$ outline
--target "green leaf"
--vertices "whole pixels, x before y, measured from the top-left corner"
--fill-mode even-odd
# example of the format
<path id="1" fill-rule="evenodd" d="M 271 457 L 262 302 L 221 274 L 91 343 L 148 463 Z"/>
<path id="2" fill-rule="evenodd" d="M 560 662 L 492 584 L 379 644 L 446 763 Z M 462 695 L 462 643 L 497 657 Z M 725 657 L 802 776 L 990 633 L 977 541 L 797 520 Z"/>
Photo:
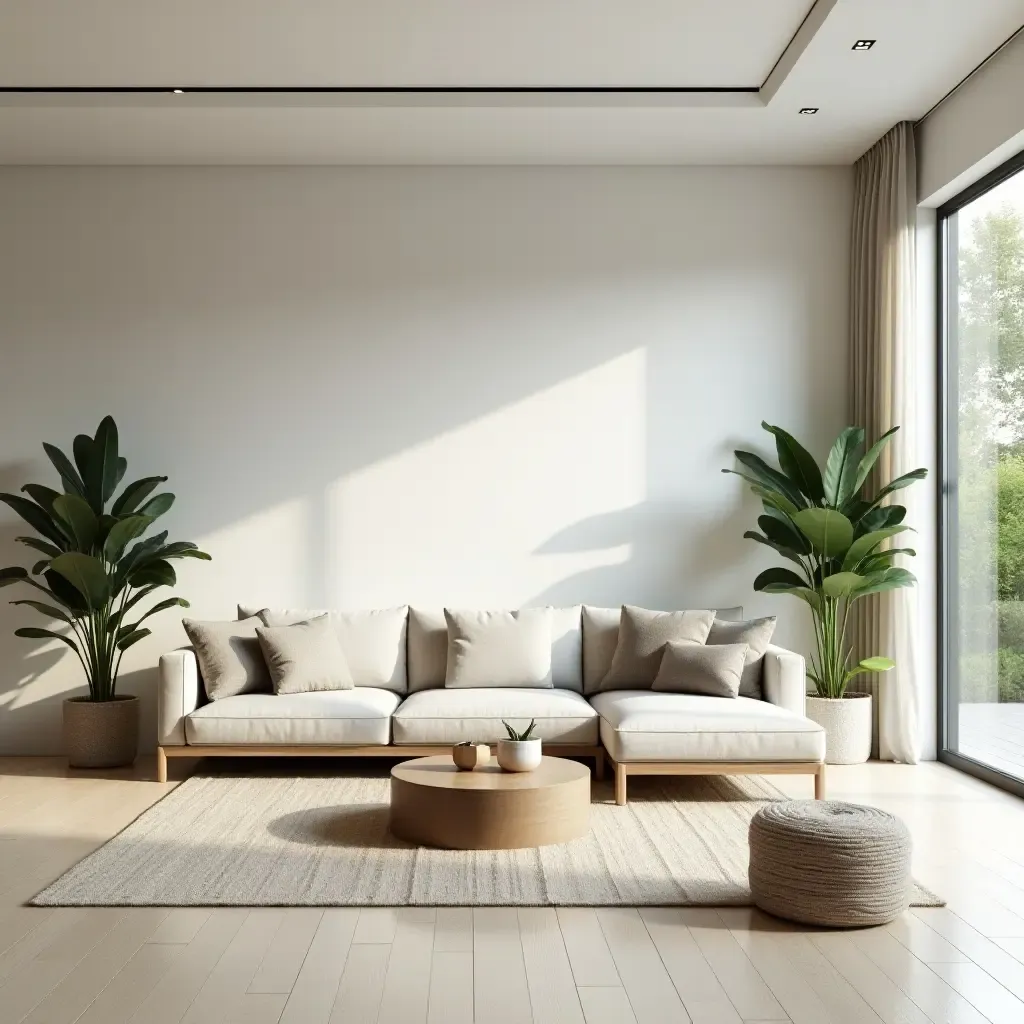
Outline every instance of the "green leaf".
<path id="1" fill-rule="evenodd" d="M 115 464 L 114 485 L 114 489 L 119 486 L 125 475 L 127 468 L 127 460 L 123 457 L 118 457 Z M 109 500 L 110 495 L 108 495 Z"/>
<path id="2" fill-rule="evenodd" d="M 821 590 L 826 597 L 837 599 L 848 597 L 851 593 L 864 583 L 865 578 L 855 573 L 843 571 L 827 577 L 822 581 Z"/>
<path id="3" fill-rule="evenodd" d="M 887 539 L 912 528 L 905 525 L 897 525 L 870 532 L 854 540 L 846 553 L 843 564 L 843 570 L 853 571 L 863 559 L 874 552 L 877 547 Z"/>
<path id="4" fill-rule="evenodd" d="M 799 508 L 807 507 L 808 502 L 800 491 L 784 474 L 770 466 L 760 457 L 753 453 L 737 449 L 734 453 L 736 458 L 753 476 L 757 482 L 766 487 L 781 494 L 793 504 Z"/>
<path id="5" fill-rule="evenodd" d="M 7 586 L 17 582 L 24 581 L 29 578 L 29 574 L 27 570 L 19 566 L 8 567 L 0 570 L 0 587 Z"/>
<path id="6" fill-rule="evenodd" d="M 104 543 L 103 552 L 104 558 L 110 562 L 117 562 L 121 558 L 128 543 L 140 536 L 153 522 L 152 517 L 141 515 L 131 515 L 117 521 L 111 528 Z"/>
<path id="7" fill-rule="evenodd" d="M 823 480 L 824 496 L 829 505 L 838 506 L 848 499 L 853 492 L 853 482 L 855 478 L 856 454 L 864 439 L 864 429 L 856 427 L 846 427 L 835 442 L 827 459 Z"/>
<path id="8" fill-rule="evenodd" d="M 51 630 L 33 627 L 23 627 L 13 631 L 17 637 L 36 639 L 54 639 L 59 640 L 67 645 L 77 652 L 79 652 L 78 645 L 69 637 L 57 632 Z"/>
<path id="9" fill-rule="evenodd" d="M 43 449 L 59 474 L 66 493 L 74 493 L 85 498 L 85 485 L 71 462 L 63 452 L 54 445 L 43 442 Z"/>
<path id="10" fill-rule="evenodd" d="M 795 524 L 811 543 L 816 551 L 829 558 L 837 558 L 843 555 L 851 545 L 853 538 L 853 526 L 843 514 L 833 509 L 814 508 L 801 510 L 794 518 Z"/>
<path id="11" fill-rule="evenodd" d="M 904 488 L 917 481 L 925 479 L 928 473 L 927 468 L 918 468 L 897 478 L 879 490 L 872 502 L 872 506 L 877 505 L 889 494 Z"/>
<path id="12" fill-rule="evenodd" d="M 89 477 L 94 445 L 93 438 L 86 434 L 77 434 L 73 440 L 72 451 L 75 463 L 82 480 L 87 483 Z"/>
<path id="13" fill-rule="evenodd" d="M 120 628 L 127 634 L 134 631 L 147 619 L 153 615 L 173 607 L 180 607 L 187 608 L 191 606 L 185 598 L 173 597 L 161 601 L 150 608 L 134 623 Z"/>
<path id="14" fill-rule="evenodd" d="M 824 496 L 822 476 L 819 467 L 811 454 L 799 444 L 794 437 L 781 428 L 762 421 L 762 428 L 775 436 L 778 459 L 781 469 L 787 476 L 811 502 L 820 502 Z"/>
<path id="15" fill-rule="evenodd" d="M 895 662 L 887 657 L 875 656 L 860 661 L 858 667 L 873 673 L 889 671 L 895 667 Z"/>
<path id="16" fill-rule="evenodd" d="M 13 605 L 24 605 L 29 606 L 49 617 L 63 621 L 70 624 L 73 620 L 66 612 L 51 605 L 33 600 L 25 599 L 9 602 Z"/>
<path id="17" fill-rule="evenodd" d="M 885 506 L 871 507 L 857 520 L 855 533 L 858 537 L 872 532 L 902 523 L 906 515 L 906 508 L 898 505 L 889 505 Z"/>
<path id="18" fill-rule="evenodd" d="M 886 432 L 876 441 L 862 458 L 859 463 L 853 487 L 853 493 L 857 493 L 862 488 L 881 453 L 891 438 L 900 428 L 896 425 Z"/>
<path id="19" fill-rule="evenodd" d="M 81 615 L 89 612 L 89 606 L 77 588 L 61 575 L 50 568 L 43 575 L 50 593 L 54 598 L 76 615 Z"/>
<path id="20" fill-rule="evenodd" d="M 152 517 L 154 519 L 167 512 L 173 504 L 175 497 L 172 493 L 165 492 L 155 496 L 139 509 L 140 514 Z"/>
<path id="21" fill-rule="evenodd" d="M 120 516 L 134 512 L 138 506 L 155 488 L 169 479 L 165 476 L 154 476 L 138 480 L 127 486 L 112 506 L 111 511 L 113 515 Z"/>
<path id="22" fill-rule="evenodd" d="M 98 520 L 88 502 L 74 494 L 63 494 L 54 499 L 54 511 L 70 528 L 79 551 L 88 552 L 92 546 L 98 530 Z"/>
<path id="23" fill-rule="evenodd" d="M 803 588 L 807 586 L 806 581 L 789 569 L 778 567 L 772 567 L 761 572 L 754 580 L 753 587 L 755 591 L 764 591 L 767 587 L 778 585 L 790 587 Z"/>
<path id="24" fill-rule="evenodd" d="M 45 559 L 42 559 L 34 563 L 31 570 L 31 575 L 40 575 L 48 568 L 51 562 L 50 557 Z"/>
<path id="25" fill-rule="evenodd" d="M 53 507 L 55 499 L 60 496 L 60 492 L 46 486 L 37 484 L 30 483 L 25 485 L 20 489 L 26 493 L 43 509 L 52 516 L 54 514 Z"/>
<path id="26" fill-rule="evenodd" d="M 119 650 L 124 651 L 152 633 L 149 629 L 143 628 L 134 631 L 134 632 L 118 640 L 116 644 Z"/>
<path id="27" fill-rule="evenodd" d="M 777 546 L 788 549 L 799 555 L 806 555 L 811 553 L 811 546 L 806 537 L 789 523 L 768 515 L 761 515 L 757 521 L 759 526 L 765 536 Z"/>
<path id="28" fill-rule="evenodd" d="M 176 574 L 173 568 L 167 561 L 159 561 L 146 563 L 131 572 L 127 579 L 133 587 L 140 587 L 155 584 L 159 586 L 174 586 L 177 580 Z"/>
<path id="29" fill-rule="evenodd" d="M 865 584 L 851 595 L 851 598 L 859 598 L 869 594 L 882 592 L 909 586 L 916 584 L 916 578 L 910 571 L 897 567 L 891 567 L 865 576 Z"/>
<path id="30" fill-rule="evenodd" d="M 190 557 L 205 560 L 211 560 L 211 556 L 205 552 L 198 549 L 197 545 L 191 542 L 175 542 L 162 548 L 159 552 L 159 556 L 164 559 L 186 557 Z"/>
<path id="31" fill-rule="evenodd" d="M 746 531 L 743 535 L 744 538 L 753 540 L 770 548 L 789 560 L 803 567 L 800 558 L 793 551 L 776 544 L 771 541 L 767 538 L 753 531 Z"/>
<path id="32" fill-rule="evenodd" d="M 788 498 L 776 491 L 767 488 L 756 483 L 751 488 L 752 492 L 761 498 L 762 502 L 780 511 L 791 518 L 795 515 L 798 509 Z"/>
<path id="33" fill-rule="evenodd" d="M 15 538 L 16 541 L 51 558 L 61 553 L 61 549 L 38 538 L 20 536 Z"/>
<path id="34" fill-rule="evenodd" d="M 91 609 L 101 608 L 106 602 L 110 595 L 109 581 L 102 561 L 97 557 L 77 552 L 67 552 L 52 560 L 51 569 L 69 582 L 82 596 Z"/>
<path id="35" fill-rule="evenodd" d="M 47 512 L 34 502 L 20 496 L 6 493 L 0 493 L 0 500 L 6 503 L 10 507 L 26 522 L 41 535 L 59 546 L 67 547 L 67 539 Z"/>
<path id="36" fill-rule="evenodd" d="M 83 475 L 86 486 L 88 500 L 97 515 L 102 514 L 106 502 L 111 496 L 116 486 L 118 462 L 118 437 L 116 425 L 112 417 L 108 415 L 101 422 L 97 428 L 89 458 L 87 471 Z"/>

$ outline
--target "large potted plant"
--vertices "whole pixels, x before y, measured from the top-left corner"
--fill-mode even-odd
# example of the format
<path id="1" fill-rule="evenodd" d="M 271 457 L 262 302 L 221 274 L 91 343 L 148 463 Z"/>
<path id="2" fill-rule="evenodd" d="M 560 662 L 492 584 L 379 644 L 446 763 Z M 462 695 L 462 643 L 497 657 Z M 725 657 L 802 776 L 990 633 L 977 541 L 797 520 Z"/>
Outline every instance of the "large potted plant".
<path id="1" fill-rule="evenodd" d="M 27 627 L 14 630 L 19 637 L 58 640 L 72 649 L 82 665 L 89 691 L 88 697 L 68 697 L 63 706 L 64 743 L 72 767 L 110 767 L 133 763 L 138 749 L 138 698 L 115 693 L 122 653 L 151 633 L 141 624 L 152 615 L 175 606 L 188 607 L 184 598 L 169 597 L 141 610 L 140 603 L 160 589 L 176 585 L 176 575 L 170 560 L 189 557 L 204 559 L 211 557 L 189 542 L 167 542 L 167 531 L 142 539 L 153 523 L 173 506 L 174 494 L 153 492 L 168 478 L 154 475 L 129 483 L 114 497 L 128 466 L 118 452 L 118 435 L 114 419 L 105 417 L 92 438 L 82 433 L 73 439 L 73 462 L 58 447 L 44 443 L 43 448 L 60 477 L 62 492 L 37 484 L 27 484 L 21 489 L 28 497 L 0 492 L 0 496 L 37 534 L 15 538 L 41 556 L 29 569 L 17 565 L 0 570 L 0 586 L 23 584 L 41 593 L 41 599 L 21 599 L 10 603 L 29 607 L 61 625 L 58 629 Z"/>
<path id="2" fill-rule="evenodd" d="M 922 467 L 869 491 L 867 483 L 878 458 L 898 427 L 887 431 L 865 451 L 865 430 L 847 426 L 833 445 L 823 471 L 806 449 L 782 428 L 761 423 L 775 438 L 779 469 L 774 468 L 753 452 L 734 452 L 743 469 L 722 471 L 742 476 L 762 502 L 764 513 L 757 520 L 760 532 L 748 531 L 743 536 L 769 547 L 798 568 L 767 568 L 754 581 L 755 591 L 793 595 L 809 606 L 815 633 L 815 649 L 808 674 L 816 693 L 808 698 L 807 715 L 826 729 L 828 763 L 860 763 L 870 756 L 872 719 L 871 696 L 847 690 L 857 675 L 889 671 L 895 664 L 889 657 L 872 656 L 852 664 L 853 653 L 847 641 L 847 625 L 853 604 L 868 595 L 914 585 L 914 574 L 896 564 L 897 558 L 916 554 L 911 548 L 889 546 L 890 539 L 911 528 L 905 523 L 906 507 L 886 503 L 891 494 L 928 475 Z"/>

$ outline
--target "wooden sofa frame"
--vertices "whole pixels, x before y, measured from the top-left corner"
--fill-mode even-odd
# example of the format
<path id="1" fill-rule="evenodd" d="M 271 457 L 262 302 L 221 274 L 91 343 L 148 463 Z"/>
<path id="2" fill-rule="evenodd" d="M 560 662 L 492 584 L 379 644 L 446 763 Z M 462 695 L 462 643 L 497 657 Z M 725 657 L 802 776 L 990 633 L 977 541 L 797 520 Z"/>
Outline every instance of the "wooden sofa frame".
<path id="1" fill-rule="evenodd" d="M 825 764 L 817 762 L 614 762 L 601 745 L 545 744 L 544 751 L 551 756 L 592 758 L 594 762 L 594 778 L 599 781 L 604 778 L 606 758 L 615 768 L 615 803 L 621 807 L 627 803 L 628 776 L 633 775 L 660 775 L 805 774 L 814 776 L 814 796 L 817 801 L 825 798 Z M 303 745 L 173 745 L 157 747 L 157 782 L 166 783 L 168 774 L 168 758 L 239 757 L 372 757 L 413 758 L 451 752 L 451 744 L 431 745 L 377 745 L 355 746 Z"/>

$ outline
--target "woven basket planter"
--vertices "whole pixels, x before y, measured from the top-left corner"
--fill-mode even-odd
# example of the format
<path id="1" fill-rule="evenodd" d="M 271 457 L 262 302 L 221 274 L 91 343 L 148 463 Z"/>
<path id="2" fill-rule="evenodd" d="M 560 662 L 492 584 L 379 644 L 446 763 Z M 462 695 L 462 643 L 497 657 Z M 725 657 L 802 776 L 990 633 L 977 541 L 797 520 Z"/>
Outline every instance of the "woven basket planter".
<path id="1" fill-rule="evenodd" d="M 770 914 L 800 923 L 833 927 L 862 927 L 889 923 L 908 907 L 911 888 L 911 837 L 902 820 L 876 808 L 834 801 L 780 801 L 769 804 L 756 813 L 749 827 L 750 862 L 749 882 L 754 904 Z"/>
<path id="2" fill-rule="evenodd" d="M 84 698 L 68 698 L 63 703 L 63 730 L 64 748 L 71 768 L 107 768 L 131 765 L 137 756 L 139 732 L 139 701 L 135 695 L 124 695 L 111 701 L 97 702 Z"/>

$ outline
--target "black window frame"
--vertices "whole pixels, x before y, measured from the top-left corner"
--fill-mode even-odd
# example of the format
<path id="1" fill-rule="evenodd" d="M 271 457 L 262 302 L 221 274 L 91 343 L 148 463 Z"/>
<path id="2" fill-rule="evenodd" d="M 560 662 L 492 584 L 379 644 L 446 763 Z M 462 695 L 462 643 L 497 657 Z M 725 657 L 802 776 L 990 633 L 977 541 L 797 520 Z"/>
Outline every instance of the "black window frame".
<path id="1" fill-rule="evenodd" d="M 957 264 L 949 255 L 957 251 L 956 214 L 976 199 L 1024 171 L 1024 154 L 1022 150 L 938 207 L 936 226 L 936 304 L 938 389 L 937 452 L 938 459 L 937 488 L 938 523 L 937 528 L 937 626 L 937 755 L 939 761 L 1024 798 L 1024 781 L 966 756 L 950 748 L 956 742 L 957 716 L 952 713 L 956 689 L 952 686 L 958 635 L 955 618 L 955 603 L 949 600 L 950 586 L 955 584 L 951 570 L 954 560 L 953 545 L 956 539 L 956 497 L 957 478 L 956 425 L 957 408 L 956 345 L 956 325 L 959 314 Z"/>

